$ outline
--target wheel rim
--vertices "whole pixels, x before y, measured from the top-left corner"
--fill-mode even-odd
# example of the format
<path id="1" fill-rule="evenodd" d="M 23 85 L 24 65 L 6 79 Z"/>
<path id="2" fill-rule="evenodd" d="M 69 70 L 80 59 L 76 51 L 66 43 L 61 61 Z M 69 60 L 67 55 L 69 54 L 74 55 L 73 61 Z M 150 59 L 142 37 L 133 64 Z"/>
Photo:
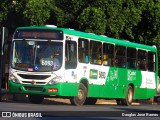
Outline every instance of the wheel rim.
<path id="1" fill-rule="evenodd" d="M 132 90 L 130 89 L 129 88 L 128 95 L 128 99 L 129 103 L 131 103 L 133 98 Z"/>
<path id="2" fill-rule="evenodd" d="M 79 89 L 81 90 L 78 90 L 78 98 L 79 100 L 83 100 L 84 96 L 84 94 L 83 90 Z"/>

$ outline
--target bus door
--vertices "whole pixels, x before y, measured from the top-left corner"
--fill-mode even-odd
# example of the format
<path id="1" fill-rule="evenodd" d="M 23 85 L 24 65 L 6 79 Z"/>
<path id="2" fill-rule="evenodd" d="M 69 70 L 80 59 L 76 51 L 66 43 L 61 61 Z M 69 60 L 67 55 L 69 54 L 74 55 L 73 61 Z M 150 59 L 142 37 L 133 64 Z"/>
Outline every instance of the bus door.
<path id="1" fill-rule="evenodd" d="M 76 84 L 78 82 L 77 77 L 77 69 L 76 71 L 77 65 L 77 43 L 75 41 L 67 40 L 65 42 L 65 77 L 64 82 L 66 83 L 70 83 L 65 86 L 69 88 L 68 89 L 68 91 L 67 91 L 65 91 L 66 95 L 72 94 L 76 95 L 77 91 L 75 90 L 78 90 L 78 84 Z M 76 85 L 70 86 L 69 84 L 71 83 L 71 84 L 75 84 Z M 71 90 L 73 91 L 69 91 L 70 90 Z"/>
<path id="2" fill-rule="evenodd" d="M 126 70 L 127 66 L 127 61 L 126 52 L 126 48 L 127 47 L 123 46 L 116 45 L 115 48 L 115 67 L 116 67 L 115 71 L 117 72 L 117 76 L 116 80 L 118 81 L 115 82 L 115 86 L 119 87 L 123 87 L 121 86 L 126 85 L 127 75 L 127 68 Z"/>
<path id="3" fill-rule="evenodd" d="M 143 50 L 139 50 L 138 53 L 138 60 L 137 65 L 138 63 L 138 69 L 140 70 L 141 74 L 142 78 L 141 76 L 142 79 L 138 81 L 142 81 L 141 82 L 140 88 L 142 89 L 141 96 L 143 98 L 149 98 L 153 97 L 156 93 L 155 94 L 156 84 L 156 78 L 157 80 L 155 73 L 156 75 L 155 71 L 156 73 L 156 56 L 154 52 L 150 52 L 149 50 L 147 54 L 147 51 Z"/>
<path id="4" fill-rule="evenodd" d="M 147 67 L 147 51 L 145 50 L 138 49 L 137 64 L 137 80 L 136 78 L 137 82 L 136 81 L 137 92 L 135 88 L 135 97 L 137 97 L 141 99 L 145 99 L 147 96 L 147 78 L 148 74 Z"/>
<path id="5" fill-rule="evenodd" d="M 107 97 L 111 97 L 113 96 L 113 92 L 117 93 L 115 91 L 117 90 L 118 78 L 118 66 L 116 66 L 115 61 L 116 60 L 115 57 L 115 45 L 110 43 L 103 43 L 103 67 L 104 65 L 103 69 L 106 71 L 104 73 L 102 70 L 102 74 L 99 75 L 102 76 L 105 74 L 105 87 L 102 87 L 103 90 L 100 90 L 105 92 L 101 93 L 103 97 L 104 96 Z M 102 83 L 103 85 L 103 81 L 102 79 Z"/>
<path id="6" fill-rule="evenodd" d="M 115 97 L 120 97 L 122 94 L 121 95 L 122 91 L 121 87 L 126 84 L 127 73 L 126 64 L 126 47 L 118 45 L 115 46 L 114 54 L 114 58 L 113 61 L 114 59 L 113 65 L 115 66 L 110 66 L 110 67 L 107 79 L 106 84 L 110 90 L 111 91 L 113 92 L 109 93 L 107 94 L 110 94 L 110 96 L 114 96 L 112 95 L 114 92 Z"/>
<path id="7" fill-rule="evenodd" d="M 88 95 L 92 97 L 99 97 L 100 95 L 100 91 L 102 83 L 102 79 L 104 79 L 102 75 L 105 70 L 106 69 L 102 69 L 102 42 L 91 40 L 90 41 L 90 64 L 88 68 L 90 69 L 88 69 L 89 71 L 89 82 L 90 86 L 89 87 L 89 91 Z"/>
<path id="8" fill-rule="evenodd" d="M 151 98 L 152 97 L 156 94 L 154 90 L 156 89 L 157 76 L 156 78 L 157 74 L 156 76 L 156 54 L 153 52 L 148 51 L 148 64 L 147 68 L 148 66 L 147 77 L 146 81 L 147 93 L 147 98 Z M 150 91 L 151 90 L 153 91 Z"/>

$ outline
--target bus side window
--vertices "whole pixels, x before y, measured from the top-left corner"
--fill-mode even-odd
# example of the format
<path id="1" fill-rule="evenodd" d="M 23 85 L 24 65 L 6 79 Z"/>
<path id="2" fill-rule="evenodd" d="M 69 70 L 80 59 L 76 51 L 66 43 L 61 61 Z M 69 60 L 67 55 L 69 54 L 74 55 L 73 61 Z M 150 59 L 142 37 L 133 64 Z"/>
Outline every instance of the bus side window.
<path id="1" fill-rule="evenodd" d="M 91 64 L 97 64 L 101 65 L 102 63 L 102 43 L 97 41 L 92 41 L 91 39 L 90 44 L 90 60 Z"/>
<path id="2" fill-rule="evenodd" d="M 115 48 L 115 65 L 118 67 L 125 67 L 126 65 L 126 48 L 122 46 L 117 45 Z"/>
<path id="3" fill-rule="evenodd" d="M 77 66 L 77 45 L 75 41 L 67 41 L 66 39 L 65 50 L 65 68 L 68 69 L 75 69 Z"/>
<path id="4" fill-rule="evenodd" d="M 154 72 L 155 71 L 156 57 L 155 53 L 149 51 L 148 54 L 148 71 Z"/>
<path id="5" fill-rule="evenodd" d="M 112 66 L 113 66 L 114 52 L 114 45 L 112 44 L 107 43 L 103 43 L 103 65 Z"/>
<path id="6" fill-rule="evenodd" d="M 134 48 L 132 48 L 128 47 L 127 50 L 127 58 L 126 67 L 131 69 L 135 69 L 136 67 L 136 56 L 137 50 Z"/>
<path id="7" fill-rule="evenodd" d="M 84 63 L 88 63 L 89 61 L 89 41 L 87 39 L 79 38 L 78 41 L 78 58 L 79 62 Z"/>
<path id="8" fill-rule="evenodd" d="M 143 50 L 138 50 L 138 55 L 137 68 L 141 70 L 146 71 L 147 69 L 148 64 L 147 63 L 147 51 Z"/>

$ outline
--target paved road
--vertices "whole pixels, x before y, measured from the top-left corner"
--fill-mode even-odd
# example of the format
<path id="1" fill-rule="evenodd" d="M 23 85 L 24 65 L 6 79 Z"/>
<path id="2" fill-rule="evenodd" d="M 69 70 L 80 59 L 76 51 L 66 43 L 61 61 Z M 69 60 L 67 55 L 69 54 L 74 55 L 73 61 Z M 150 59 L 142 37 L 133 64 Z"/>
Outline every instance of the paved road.
<path id="1" fill-rule="evenodd" d="M 23 117 L 23 119 L 28 119 L 24 117 L 30 117 L 30 119 L 39 119 L 39 118 L 44 119 L 54 118 L 54 120 L 60 120 L 64 119 L 75 120 L 79 119 L 79 120 L 83 118 L 83 120 L 93 120 L 97 119 L 97 118 L 102 120 L 105 119 L 121 119 L 121 117 L 123 117 L 122 119 L 132 118 L 145 119 L 160 119 L 160 104 L 134 104 L 131 106 L 119 106 L 114 103 L 114 101 L 101 101 L 99 102 L 95 105 L 73 106 L 68 103 L 69 102 L 65 100 L 60 101 L 59 99 L 55 100 L 51 100 L 47 99 L 41 104 L 31 104 L 27 101 L 23 102 L 18 102 L 8 101 L 0 102 L 0 108 L 1 114 L 0 116 L 2 116 L 2 112 L 7 111 L 7 112 L 11 112 L 12 118 L 20 119 L 22 119 L 18 117 Z M 34 118 L 31 117 L 36 117 L 36 114 L 38 118 Z M 138 115 L 142 115 L 139 118 Z M 7 118 L 2 118 L 5 119 Z"/>

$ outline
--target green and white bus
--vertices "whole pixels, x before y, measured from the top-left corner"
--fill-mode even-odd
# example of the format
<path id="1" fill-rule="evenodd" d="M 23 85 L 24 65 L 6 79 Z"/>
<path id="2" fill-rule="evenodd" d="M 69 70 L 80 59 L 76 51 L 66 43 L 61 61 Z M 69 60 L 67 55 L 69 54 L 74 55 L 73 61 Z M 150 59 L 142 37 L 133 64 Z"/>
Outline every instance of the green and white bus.
<path id="1" fill-rule="evenodd" d="M 27 94 L 30 102 L 38 104 L 42 102 L 45 97 L 54 97 L 52 96 L 69 98 L 73 105 L 95 104 L 98 99 L 116 99 L 118 105 L 131 105 L 134 99 L 147 99 L 152 98 L 156 95 L 158 82 L 158 58 L 156 46 L 149 46 L 135 43 L 123 40 L 120 40 L 94 34 L 82 32 L 66 28 L 58 28 L 54 26 L 31 26 L 27 27 L 21 27 L 17 28 L 13 36 L 9 70 L 9 90 L 13 93 L 18 93 Z"/>

